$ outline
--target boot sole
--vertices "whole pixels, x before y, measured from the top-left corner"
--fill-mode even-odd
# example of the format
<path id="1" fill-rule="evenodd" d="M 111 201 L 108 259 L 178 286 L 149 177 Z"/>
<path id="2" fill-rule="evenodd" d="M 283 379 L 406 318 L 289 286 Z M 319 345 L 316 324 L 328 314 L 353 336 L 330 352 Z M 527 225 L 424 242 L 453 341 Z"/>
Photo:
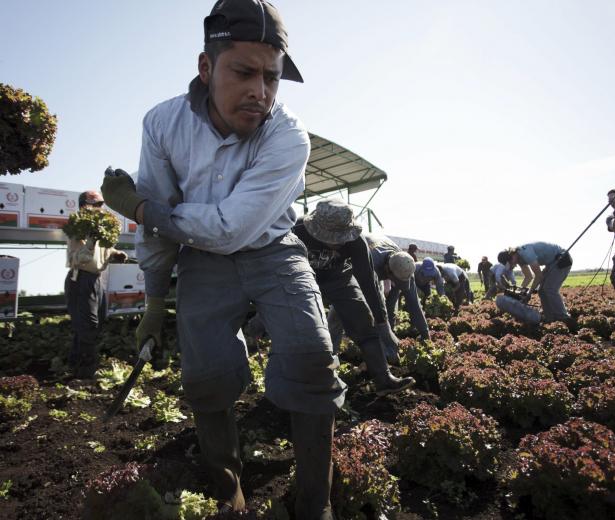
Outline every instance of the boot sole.
<path id="1" fill-rule="evenodd" d="M 416 384 L 416 380 L 413 380 L 402 386 L 395 388 L 389 388 L 378 390 L 375 391 L 376 395 L 380 397 L 392 394 L 399 393 L 407 389 L 412 387 Z"/>

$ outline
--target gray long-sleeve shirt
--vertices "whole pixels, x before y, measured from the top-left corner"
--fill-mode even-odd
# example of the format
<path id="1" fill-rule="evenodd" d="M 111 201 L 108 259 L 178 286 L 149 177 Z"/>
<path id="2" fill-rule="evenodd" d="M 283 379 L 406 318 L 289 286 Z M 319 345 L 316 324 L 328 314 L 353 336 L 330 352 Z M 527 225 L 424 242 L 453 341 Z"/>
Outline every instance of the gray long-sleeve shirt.
<path id="1" fill-rule="evenodd" d="M 310 150 L 309 136 L 300 121 L 284 105 L 275 102 L 270 115 L 250 137 L 240 140 L 234 133 L 224 139 L 214 128 L 208 116 L 205 101 L 193 112 L 188 95 L 183 95 L 158 104 L 144 117 L 142 146 L 137 188 L 138 193 L 149 200 L 144 207 L 144 225 L 139 227 L 136 239 L 137 256 L 145 275 L 146 291 L 149 296 L 166 295 L 180 244 L 223 255 L 263 247 L 290 230 L 297 217 L 291 205 L 304 190 L 304 172 Z"/>
<path id="2" fill-rule="evenodd" d="M 520 264 L 523 265 L 528 265 L 533 263 L 537 263 L 542 266 L 550 264 L 556 260 L 558 254 L 562 253 L 564 249 L 558 245 L 545 242 L 533 242 L 517 247 L 516 250 L 519 256 Z"/>

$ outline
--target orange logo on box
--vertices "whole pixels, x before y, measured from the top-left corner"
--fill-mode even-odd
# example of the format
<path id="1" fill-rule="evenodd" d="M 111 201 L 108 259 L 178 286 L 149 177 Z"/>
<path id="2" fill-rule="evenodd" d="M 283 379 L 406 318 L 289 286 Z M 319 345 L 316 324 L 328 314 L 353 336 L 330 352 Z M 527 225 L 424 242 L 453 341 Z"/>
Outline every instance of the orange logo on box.
<path id="1" fill-rule="evenodd" d="M 16 274 L 15 270 L 11 268 L 5 268 L 7 269 L 2 269 L 0 272 L 0 277 L 4 280 L 11 280 L 15 278 Z"/>
<path id="2" fill-rule="evenodd" d="M 15 212 L 0 212 L 0 226 L 9 227 L 17 227 L 18 223 L 18 218 L 19 214 Z"/>
<path id="3" fill-rule="evenodd" d="M 108 295 L 108 302 L 110 310 L 115 311 L 122 309 L 134 309 L 132 308 L 143 309 L 145 306 L 145 296 L 143 292 L 140 291 L 136 293 L 132 292 L 128 293 L 119 293 L 115 292 Z"/>
<path id="4" fill-rule="evenodd" d="M 0 315 L 4 317 L 14 317 L 16 313 L 16 309 L 17 295 L 15 291 L 7 291 L 0 294 Z"/>
<path id="5" fill-rule="evenodd" d="M 28 215 L 28 227 L 35 228 L 58 229 L 62 228 L 68 221 L 68 217 L 41 216 L 35 215 Z"/>
<path id="6" fill-rule="evenodd" d="M 2 291 L 4 292 L 0 292 L 0 305 L 14 304 L 15 303 L 17 294 L 16 291 Z"/>

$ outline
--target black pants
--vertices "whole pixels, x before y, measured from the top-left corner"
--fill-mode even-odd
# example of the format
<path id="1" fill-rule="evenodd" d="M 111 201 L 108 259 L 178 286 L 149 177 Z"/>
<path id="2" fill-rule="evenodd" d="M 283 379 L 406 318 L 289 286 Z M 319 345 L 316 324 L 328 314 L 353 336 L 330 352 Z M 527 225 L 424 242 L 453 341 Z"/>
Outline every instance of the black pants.
<path id="1" fill-rule="evenodd" d="M 97 363 L 97 340 L 101 318 L 100 314 L 103 306 L 103 291 L 101 285 L 100 275 L 80 270 L 75 281 L 71 279 L 73 271 L 70 269 L 65 280 L 65 295 L 73 333 L 73 341 L 67 363 L 72 367 L 87 366 Z"/>
<path id="2" fill-rule="evenodd" d="M 345 273 L 337 278 L 318 282 L 324 300 L 333 306 L 338 315 L 346 333 L 358 346 L 372 339 L 378 339 L 379 335 L 374 322 L 374 318 L 357 281 L 351 273 Z"/>

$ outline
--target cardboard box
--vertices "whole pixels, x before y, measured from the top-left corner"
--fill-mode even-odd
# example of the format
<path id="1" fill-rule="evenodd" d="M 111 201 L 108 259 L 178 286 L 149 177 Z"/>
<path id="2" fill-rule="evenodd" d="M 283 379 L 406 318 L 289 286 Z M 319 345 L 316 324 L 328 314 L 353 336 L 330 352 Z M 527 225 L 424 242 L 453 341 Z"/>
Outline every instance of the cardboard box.
<path id="1" fill-rule="evenodd" d="M 107 316 L 141 313 L 145 311 L 145 286 L 144 275 L 137 264 L 110 264 L 108 268 L 106 290 Z"/>
<path id="2" fill-rule="evenodd" d="M 137 227 L 137 223 L 131 220 L 126 218 L 125 220 L 125 224 L 123 232 L 125 233 L 132 234 L 136 233 Z"/>
<path id="3" fill-rule="evenodd" d="M 78 199 L 79 193 L 75 192 L 32 187 L 25 186 L 25 201 L 26 227 L 31 228 L 45 228 L 60 229 L 68 220 L 68 216 L 72 213 L 78 210 Z"/>
<path id="4" fill-rule="evenodd" d="M 24 186 L 18 184 L 0 183 L 0 227 L 4 227 L 17 228 L 25 226 L 24 209 Z"/>
<path id="5" fill-rule="evenodd" d="M 15 318 L 17 316 L 18 302 L 18 284 L 19 258 L 7 256 L 0 256 L 0 320 Z"/>

